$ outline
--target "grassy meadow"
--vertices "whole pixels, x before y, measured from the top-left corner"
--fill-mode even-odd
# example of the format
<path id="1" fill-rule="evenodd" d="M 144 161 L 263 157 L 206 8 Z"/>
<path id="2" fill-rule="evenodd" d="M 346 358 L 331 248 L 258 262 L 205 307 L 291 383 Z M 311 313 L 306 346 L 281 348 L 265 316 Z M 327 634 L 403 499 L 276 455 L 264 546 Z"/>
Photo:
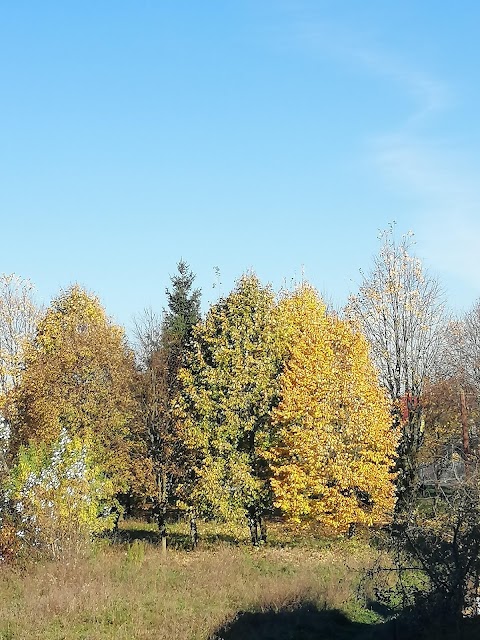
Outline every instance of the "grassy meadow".
<path id="1" fill-rule="evenodd" d="M 196 552 L 188 551 L 187 525 L 173 525 L 167 555 L 156 545 L 155 527 L 144 522 L 124 522 L 114 540 L 102 539 L 89 549 L 77 549 L 62 561 L 26 563 L 21 567 L 3 567 L 0 576 L 0 639 L 87 640 L 153 639 L 158 640 L 294 640 L 370 638 L 408 638 L 387 621 L 389 610 L 375 599 L 378 588 L 385 588 L 385 574 L 369 571 L 389 561 L 364 540 L 333 540 L 291 535 L 278 523 L 271 527 L 269 544 L 258 549 L 250 548 L 246 531 L 211 525 L 200 526 L 202 541 Z"/>
<path id="2" fill-rule="evenodd" d="M 336 624 L 348 628 L 347 622 L 374 622 L 378 617 L 363 607 L 358 595 L 358 588 L 365 569 L 375 562 L 374 552 L 364 543 L 350 542 L 335 545 L 325 542 L 293 539 L 278 526 L 271 531 L 272 543 L 256 550 L 248 546 L 247 531 L 205 525 L 199 529 L 203 540 L 195 552 L 189 551 L 186 526 L 174 525 L 171 537 L 171 546 L 165 556 L 157 545 L 154 525 L 126 521 L 113 541 L 100 540 L 89 550 L 77 550 L 63 561 L 28 563 L 22 567 L 5 567 L 0 574 L 0 639 L 5 640 L 13 638 L 74 639 L 204 639 L 241 637 L 234 624 L 253 625 L 261 635 L 251 637 L 266 638 L 275 625 L 275 616 L 279 614 L 282 630 L 286 624 L 304 628 L 305 635 L 277 636 L 313 638 L 321 626 Z M 337 622 L 314 613 L 336 611 Z M 281 617 L 296 611 L 299 619 L 285 623 Z"/>

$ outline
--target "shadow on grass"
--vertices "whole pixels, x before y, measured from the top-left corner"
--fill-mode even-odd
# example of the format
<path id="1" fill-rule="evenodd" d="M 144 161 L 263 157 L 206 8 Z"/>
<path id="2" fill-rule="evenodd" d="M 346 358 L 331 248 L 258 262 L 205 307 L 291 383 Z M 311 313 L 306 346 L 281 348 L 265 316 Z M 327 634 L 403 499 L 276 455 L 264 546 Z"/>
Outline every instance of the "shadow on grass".
<path id="1" fill-rule="evenodd" d="M 378 624 L 365 624 L 351 621 L 341 611 L 320 609 L 313 603 L 306 602 L 297 607 L 280 610 L 270 610 L 258 612 L 240 612 L 234 620 L 212 634 L 209 640 L 359 640 L 388 640 L 396 638 L 396 631 L 392 623 Z"/>
<path id="2" fill-rule="evenodd" d="M 160 536 L 158 531 L 146 529 L 141 527 L 129 527 L 127 528 L 120 528 L 116 531 L 108 535 L 113 544 L 130 544 L 136 541 L 141 541 L 149 544 L 156 545 L 160 544 Z M 221 534 L 212 534 L 206 533 L 201 536 L 199 542 L 199 547 L 215 547 L 218 543 L 222 543 L 237 547 L 241 543 L 233 535 Z M 191 550 L 191 539 L 189 535 L 185 533 L 175 532 L 168 532 L 167 543 L 169 548 L 177 550 Z"/>
<path id="3" fill-rule="evenodd" d="M 114 544 L 128 544 L 137 541 L 147 542 L 154 545 L 159 543 L 160 539 L 158 532 L 141 528 L 131 528 L 125 529 L 121 528 L 114 532 L 109 536 Z"/>
<path id="4" fill-rule="evenodd" d="M 233 535 L 223 534 L 215 534 L 203 533 L 199 538 L 199 548 L 205 547 L 209 548 L 214 547 L 220 543 L 227 544 L 231 546 L 237 546 L 241 543 Z M 191 539 L 189 535 L 177 532 L 171 532 L 168 534 L 167 543 L 169 548 L 180 550 L 191 550 Z"/>
<path id="5" fill-rule="evenodd" d="M 431 621 L 427 625 L 419 612 L 411 611 L 403 615 L 398 619 L 380 623 L 364 623 L 352 621 L 344 614 L 337 610 L 319 609 L 315 603 L 305 602 L 295 607 L 290 607 L 279 610 L 270 610 L 255 612 L 239 612 L 235 619 L 214 632 L 208 640 L 414 640 L 478 640 L 480 636 L 480 619 L 464 619 L 460 625 L 441 626 Z"/>

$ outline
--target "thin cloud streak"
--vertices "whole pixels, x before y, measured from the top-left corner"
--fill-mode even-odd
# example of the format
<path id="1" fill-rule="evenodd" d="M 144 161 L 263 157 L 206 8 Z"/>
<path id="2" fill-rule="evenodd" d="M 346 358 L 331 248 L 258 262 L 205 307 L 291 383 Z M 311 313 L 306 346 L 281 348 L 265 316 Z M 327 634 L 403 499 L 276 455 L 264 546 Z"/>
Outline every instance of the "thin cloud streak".
<path id="1" fill-rule="evenodd" d="M 420 225 L 416 235 L 421 238 L 422 250 L 431 264 L 439 271 L 453 274 L 464 280 L 479 293 L 480 271 L 480 262 L 478 258 L 478 248 L 480 244 L 480 222 L 478 214 L 480 210 L 480 190 L 471 175 L 471 169 L 464 166 L 465 162 L 460 153 L 456 153 L 452 145 L 435 145 L 404 135 L 397 135 L 380 138 L 376 141 L 376 161 L 384 175 L 415 197 L 420 218 Z"/>
<path id="2" fill-rule="evenodd" d="M 462 279 L 479 295 L 480 269 L 477 250 L 480 245 L 480 189 L 476 178 L 478 171 L 474 170 L 455 143 L 448 140 L 437 140 L 422 135 L 422 127 L 428 124 L 433 116 L 440 117 L 441 113 L 453 108 L 456 100 L 445 83 L 417 68 L 413 68 L 392 54 L 366 47 L 360 42 L 361 36 L 324 24 L 318 31 L 315 39 L 313 29 L 299 31 L 302 42 L 315 43 L 328 54 L 354 63 L 390 83 L 395 83 L 413 102 L 412 108 L 395 130 L 375 135 L 370 144 L 375 164 L 388 181 L 413 198 L 418 219 L 416 234 L 422 245 L 422 253 L 436 270 Z"/>
<path id="3" fill-rule="evenodd" d="M 455 287 L 455 278 L 459 278 L 458 286 L 467 284 L 479 296 L 480 268 L 477 251 L 480 244 L 480 189 L 477 178 L 479 170 L 455 141 L 424 134 L 426 127 L 437 123 L 443 114 L 455 108 L 458 101 L 446 83 L 396 55 L 368 44 L 373 41 L 372 34 L 331 22 L 309 22 L 305 20 L 297 20 L 286 42 L 314 56 L 329 57 L 345 65 L 349 65 L 399 88 L 405 99 L 406 110 L 403 118 L 395 129 L 371 134 L 367 140 L 369 160 L 387 183 L 401 195 L 409 197 L 415 218 L 415 233 L 421 245 L 421 253 L 435 270 L 451 279 Z"/>
<path id="4" fill-rule="evenodd" d="M 375 76 L 380 76 L 402 88 L 416 103 L 416 107 L 402 126 L 414 125 L 433 112 L 439 112 L 452 105 L 452 97 L 446 85 L 423 72 L 408 65 L 404 61 L 384 50 L 375 49 L 364 44 L 369 38 L 368 33 L 361 33 L 330 22 L 317 22 L 313 24 L 298 22 L 294 28 L 294 40 L 296 44 L 313 53 L 324 55 L 355 65 Z"/>
<path id="5" fill-rule="evenodd" d="M 447 139 L 432 139 L 421 134 L 420 128 L 411 125 L 425 124 L 430 114 L 446 109 L 450 105 L 444 98 L 447 93 L 442 89 L 443 85 L 420 72 L 412 72 L 403 76 L 411 86 L 411 91 L 422 89 L 416 93 L 424 99 L 417 108 L 396 131 L 376 136 L 372 142 L 374 161 L 386 179 L 415 199 L 419 225 L 417 233 L 422 243 L 422 252 L 437 271 L 456 276 L 466 282 L 479 294 L 480 264 L 478 257 L 478 247 L 480 243 L 480 224 L 478 220 L 480 208 L 480 189 L 476 178 L 478 174 L 457 144 Z"/>
<path id="6" fill-rule="evenodd" d="M 381 76 L 403 88 L 417 103 L 417 107 L 403 125 L 407 127 L 418 124 L 430 114 L 444 110 L 451 105 L 451 97 L 449 91 L 445 85 L 420 71 L 410 68 L 405 64 L 384 52 L 373 52 L 366 49 L 359 49 L 349 51 L 353 58 L 374 73 Z"/>

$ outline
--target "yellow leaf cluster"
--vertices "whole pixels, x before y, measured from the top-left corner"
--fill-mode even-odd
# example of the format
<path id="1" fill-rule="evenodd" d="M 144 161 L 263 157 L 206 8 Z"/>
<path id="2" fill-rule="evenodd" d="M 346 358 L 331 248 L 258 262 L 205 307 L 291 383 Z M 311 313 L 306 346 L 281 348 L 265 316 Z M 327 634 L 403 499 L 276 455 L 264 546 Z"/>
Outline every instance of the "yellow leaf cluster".
<path id="1" fill-rule="evenodd" d="M 314 522 L 337 531 L 345 531 L 352 523 L 370 526 L 386 522 L 392 513 L 395 501 L 392 468 L 397 442 L 397 434 L 392 430 L 388 402 L 377 381 L 377 374 L 370 360 L 367 343 L 347 322 L 328 316 L 324 305 L 313 288 L 305 285 L 279 303 L 287 344 L 287 356 L 285 368 L 280 378 L 280 403 L 273 411 L 273 422 L 276 429 L 276 443 L 266 454 L 273 476 L 271 482 L 277 505 L 293 523 Z"/>

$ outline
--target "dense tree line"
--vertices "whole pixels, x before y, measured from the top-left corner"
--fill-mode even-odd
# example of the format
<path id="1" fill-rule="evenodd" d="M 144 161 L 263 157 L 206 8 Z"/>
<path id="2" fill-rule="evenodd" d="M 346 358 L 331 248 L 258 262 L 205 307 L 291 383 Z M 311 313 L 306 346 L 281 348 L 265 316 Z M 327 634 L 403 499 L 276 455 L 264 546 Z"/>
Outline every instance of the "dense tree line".
<path id="1" fill-rule="evenodd" d="M 219 299 L 201 316 L 199 290 L 194 288 L 194 274 L 183 260 L 166 293 L 168 306 L 161 315 L 148 310 L 137 320 L 134 346 L 127 342 L 124 331 L 109 319 L 97 298 L 76 285 L 64 291 L 43 311 L 34 304 L 31 283 L 10 275 L 0 279 L 0 472 L 2 487 L 0 510 L 0 553 L 4 558 L 31 544 L 58 552 L 63 540 L 70 539 L 72 527 L 86 537 L 113 527 L 120 514 L 136 505 L 156 519 L 166 549 L 168 514 L 182 513 L 191 520 L 192 544 L 197 542 L 196 519 L 248 520 L 253 544 L 266 541 L 268 517 L 276 513 L 295 526 L 318 526 L 325 532 L 353 532 L 357 526 L 383 526 L 393 519 L 400 524 L 430 477 L 441 483 L 456 460 L 463 462 L 461 481 L 474 474 L 479 388 L 480 307 L 476 306 L 463 318 L 447 321 L 439 286 L 411 253 L 409 236 L 397 242 L 391 229 L 384 234 L 379 255 L 343 314 L 329 312 L 315 289 L 305 281 L 293 290 L 276 293 L 250 272 L 241 277 L 229 294 Z"/>

